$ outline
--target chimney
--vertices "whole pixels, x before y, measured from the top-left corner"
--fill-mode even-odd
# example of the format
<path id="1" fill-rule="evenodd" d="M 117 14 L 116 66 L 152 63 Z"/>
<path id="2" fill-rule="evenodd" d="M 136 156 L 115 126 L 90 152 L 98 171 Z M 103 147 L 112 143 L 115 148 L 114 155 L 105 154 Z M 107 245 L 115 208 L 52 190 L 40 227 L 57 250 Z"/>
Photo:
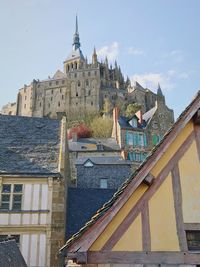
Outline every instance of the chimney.
<path id="1" fill-rule="evenodd" d="M 116 106 L 113 110 L 113 124 L 112 137 L 114 137 L 116 139 L 117 143 L 119 142 L 118 137 L 118 132 L 117 127 L 118 123 L 119 113 L 120 109 L 117 107 Z"/>
<path id="2" fill-rule="evenodd" d="M 72 133 L 72 140 L 73 142 L 77 142 L 78 139 L 77 134 L 78 133 Z"/>
<path id="3" fill-rule="evenodd" d="M 134 114 L 138 117 L 139 121 L 139 123 L 142 124 L 143 120 L 142 115 L 143 115 L 141 110 L 138 111 Z"/>

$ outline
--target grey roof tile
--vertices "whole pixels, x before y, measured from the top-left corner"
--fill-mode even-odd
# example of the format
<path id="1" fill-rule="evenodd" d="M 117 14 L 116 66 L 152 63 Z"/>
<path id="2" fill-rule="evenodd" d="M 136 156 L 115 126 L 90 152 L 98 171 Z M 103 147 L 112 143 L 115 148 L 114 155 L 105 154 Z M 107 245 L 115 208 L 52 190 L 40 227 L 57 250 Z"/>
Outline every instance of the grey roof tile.
<path id="1" fill-rule="evenodd" d="M 60 141 L 60 121 L 43 118 L 39 118 L 15 116 L 0 115 L 0 173 L 58 173 L 58 164 Z"/>
<path id="2" fill-rule="evenodd" d="M 16 240 L 8 240 L 10 241 L 6 241 L 0 242 L 0 266 L 5 267 L 27 267 L 27 266 L 21 253 L 15 241 Z"/>

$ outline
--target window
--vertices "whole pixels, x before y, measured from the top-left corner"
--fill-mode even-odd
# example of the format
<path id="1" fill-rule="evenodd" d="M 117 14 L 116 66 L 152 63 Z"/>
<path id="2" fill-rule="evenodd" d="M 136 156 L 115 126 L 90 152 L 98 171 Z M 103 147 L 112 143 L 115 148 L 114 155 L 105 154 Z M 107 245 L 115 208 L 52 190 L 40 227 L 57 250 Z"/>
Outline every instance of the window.
<path id="1" fill-rule="evenodd" d="M 62 84 L 66 83 L 65 82 L 65 80 L 62 80 Z"/>
<path id="2" fill-rule="evenodd" d="M 48 107 L 50 108 L 50 103 L 48 103 Z"/>
<path id="3" fill-rule="evenodd" d="M 79 80 L 77 84 L 78 84 L 78 86 L 79 88 L 81 84 Z"/>
<path id="4" fill-rule="evenodd" d="M 51 94 L 53 94 L 53 90 L 51 90 Z"/>
<path id="5" fill-rule="evenodd" d="M 93 100 L 91 103 L 91 106 L 93 106 Z"/>
<path id="6" fill-rule="evenodd" d="M 88 72 L 88 76 L 90 76 L 90 74 L 92 73 Z"/>
<path id="7" fill-rule="evenodd" d="M 92 95 L 91 94 L 90 89 L 88 92 L 88 96 Z"/>
<path id="8" fill-rule="evenodd" d="M 58 107 L 60 107 L 60 102 L 58 102 Z"/>
<path id="9" fill-rule="evenodd" d="M 59 83 L 59 81 L 56 81 L 56 85 L 60 84 Z"/>
<path id="10" fill-rule="evenodd" d="M 60 89 L 60 93 L 62 93 L 62 89 Z"/>
<path id="11" fill-rule="evenodd" d="M 147 142 L 146 135 L 145 133 L 137 132 L 126 132 L 126 144 L 129 145 L 136 147 L 145 147 L 147 146 Z"/>
<path id="12" fill-rule="evenodd" d="M 86 86 L 90 85 L 89 84 L 89 81 L 87 79 L 86 81 Z"/>
<path id="13" fill-rule="evenodd" d="M 107 189 L 108 187 L 107 179 L 105 178 L 101 178 L 100 181 L 100 188 L 103 189 Z"/>
<path id="14" fill-rule="evenodd" d="M 24 109 L 26 109 L 26 104 L 24 104 Z"/>
<path id="15" fill-rule="evenodd" d="M 52 84 L 52 82 L 49 82 L 49 86 L 53 85 Z"/>
<path id="16" fill-rule="evenodd" d="M 52 96 L 51 98 L 51 102 L 53 100 Z"/>
<path id="17" fill-rule="evenodd" d="M 64 95 L 62 95 L 62 101 L 64 99 Z"/>
<path id="18" fill-rule="evenodd" d="M 75 79 L 77 77 L 77 73 L 75 73 L 74 76 Z"/>
<path id="19" fill-rule="evenodd" d="M 1 197 L 1 209 L 6 210 L 21 210 L 22 198 L 22 193 L 23 185 L 21 184 L 3 184 L 2 188 Z"/>
<path id="20" fill-rule="evenodd" d="M 76 98 L 78 96 L 78 92 L 76 92 Z"/>
<path id="21" fill-rule="evenodd" d="M 200 251 L 200 231 L 186 231 L 186 235 L 188 247 L 189 252 L 190 251 L 198 251 L 196 250 Z"/>

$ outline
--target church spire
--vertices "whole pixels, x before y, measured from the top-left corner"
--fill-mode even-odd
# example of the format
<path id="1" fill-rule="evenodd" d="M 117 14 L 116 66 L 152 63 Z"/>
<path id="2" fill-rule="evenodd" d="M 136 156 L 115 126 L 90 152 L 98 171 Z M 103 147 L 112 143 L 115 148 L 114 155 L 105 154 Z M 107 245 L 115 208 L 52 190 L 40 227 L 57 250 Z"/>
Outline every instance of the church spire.
<path id="1" fill-rule="evenodd" d="M 76 14 L 76 18 L 75 33 L 73 39 L 73 49 L 76 50 L 79 48 L 80 48 L 81 45 L 80 44 L 79 36 L 78 27 L 78 18 Z"/>

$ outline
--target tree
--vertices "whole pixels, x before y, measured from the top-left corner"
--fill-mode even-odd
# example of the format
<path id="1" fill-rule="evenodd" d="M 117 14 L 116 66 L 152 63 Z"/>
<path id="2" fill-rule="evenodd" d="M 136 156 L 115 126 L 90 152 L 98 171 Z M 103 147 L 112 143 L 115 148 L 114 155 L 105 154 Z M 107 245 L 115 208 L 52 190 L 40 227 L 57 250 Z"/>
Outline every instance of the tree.
<path id="1" fill-rule="evenodd" d="M 77 134 L 77 137 L 80 138 L 88 138 L 92 136 L 92 132 L 90 128 L 83 124 L 81 124 L 77 126 L 70 129 L 68 133 L 68 139 L 72 139 L 73 135 L 73 134 Z"/>
<path id="2" fill-rule="evenodd" d="M 91 128 L 93 137 L 100 138 L 107 138 L 111 137 L 113 122 L 114 121 L 110 118 L 105 117 L 105 118 L 100 117 L 96 117 L 91 124 Z"/>
<path id="3" fill-rule="evenodd" d="M 134 115 L 137 111 L 141 109 L 141 105 L 137 103 L 132 103 L 134 104 L 129 104 L 126 109 L 125 114 L 125 115 L 129 117 Z"/>
<path id="4" fill-rule="evenodd" d="M 108 114 L 111 112 L 113 106 L 110 100 L 108 99 L 110 98 L 106 98 L 104 101 L 103 108 L 103 113 Z"/>

